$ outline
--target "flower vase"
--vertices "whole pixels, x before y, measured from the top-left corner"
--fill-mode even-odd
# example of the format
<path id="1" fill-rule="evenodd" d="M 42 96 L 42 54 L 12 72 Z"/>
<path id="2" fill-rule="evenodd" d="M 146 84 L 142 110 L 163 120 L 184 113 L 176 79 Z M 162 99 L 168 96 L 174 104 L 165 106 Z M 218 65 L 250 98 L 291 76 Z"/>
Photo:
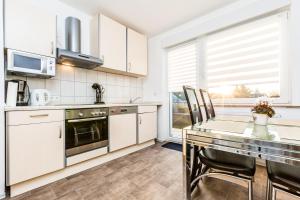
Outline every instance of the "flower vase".
<path id="1" fill-rule="evenodd" d="M 266 126 L 268 122 L 269 116 L 266 114 L 261 114 L 253 113 L 253 117 L 254 121 L 255 124 L 260 125 Z"/>

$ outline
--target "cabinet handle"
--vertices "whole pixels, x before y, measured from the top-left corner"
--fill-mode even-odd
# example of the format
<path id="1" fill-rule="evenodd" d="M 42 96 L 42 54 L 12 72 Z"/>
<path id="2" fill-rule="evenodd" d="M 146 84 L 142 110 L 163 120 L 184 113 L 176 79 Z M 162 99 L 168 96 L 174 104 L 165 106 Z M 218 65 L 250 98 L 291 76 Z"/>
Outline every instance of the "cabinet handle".
<path id="1" fill-rule="evenodd" d="M 51 54 L 54 55 L 54 42 L 51 42 Z"/>
<path id="2" fill-rule="evenodd" d="M 40 114 L 38 115 L 30 115 L 31 118 L 40 117 L 46 117 L 50 115 L 48 114 Z"/>
<path id="3" fill-rule="evenodd" d="M 142 119 L 140 115 L 139 117 L 139 124 L 143 123 L 142 122 Z"/>
<path id="4" fill-rule="evenodd" d="M 101 55 L 100 57 L 102 60 L 104 64 L 104 55 Z"/>
<path id="5" fill-rule="evenodd" d="M 59 127 L 59 139 L 63 138 L 62 137 L 62 130 L 60 125 Z"/>

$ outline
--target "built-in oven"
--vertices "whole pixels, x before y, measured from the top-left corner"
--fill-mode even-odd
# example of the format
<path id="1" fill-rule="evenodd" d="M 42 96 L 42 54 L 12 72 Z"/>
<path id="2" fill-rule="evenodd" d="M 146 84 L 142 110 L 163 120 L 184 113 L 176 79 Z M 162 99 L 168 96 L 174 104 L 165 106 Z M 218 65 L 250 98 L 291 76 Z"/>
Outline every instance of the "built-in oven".
<path id="1" fill-rule="evenodd" d="M 6 68 L 8 73 L 19 75 L 33 76 L 40 77 L 51 77 L 55 76 L 55 64 L 56 66 L 55 58 L 30 53 L 16 50 L 12 49 L 7 49 L 5 50 L 6 60 Z"/>
<path id="2" fill-rule="evenodd" d="M 66 156 L 68 157 L 76 155 L 82 153 L 108 146 L 108 108 L 91 108 L 87 109 L 73 109 L 65 111 L 65 130 L 66 140 L 65 138 Z"/>

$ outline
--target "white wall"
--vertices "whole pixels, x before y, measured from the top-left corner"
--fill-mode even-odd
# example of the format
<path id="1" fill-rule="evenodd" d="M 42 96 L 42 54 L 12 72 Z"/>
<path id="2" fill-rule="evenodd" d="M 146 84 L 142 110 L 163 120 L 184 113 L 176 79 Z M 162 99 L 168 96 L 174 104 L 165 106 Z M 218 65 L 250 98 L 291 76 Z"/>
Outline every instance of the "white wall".
<path id="1" fill-rule="evenodd" d="M 5 139 L 4 128 L 4 62 L 3 58 L 4 54 L 3 49 L 3 0 L 1 0 L 0 3 L 0 200 L 5 194 L 5 142 L 4 144 Z"/>
<path id="2" fill-rule="evenodd" d="M 199 37 L 214 31 L 261 16 L 280 9 L 285 8 L 290 5 L 290 48 L 289 46 L 290 55 L 289 59 L 290 77 L 291 100 L 292 104 L 300 104 L 300 91 L 298 91 L 300 83 L 298 76 L 300 73 L 300 56 L 298 55 L 300 51 L 300 28 L 299 24 L 300 14 L 300 0 L 242 0 L 215 11 L 205 16 L 197 18 L 191 21 L 166 32 L 148 39 L 148 61 L 149 73 L 144 82 L 144 100 L 149 100 L 162 101 L 163 105 L 159 110 L 158 133 L 160 140 L 166 140 L 169 136 L 169 110 L 167 86 L 167 71 L 165 63 L 165 48 L 191 39 Z M 300 114 L 298 115 L 298 110 L 293 111 L 294 115 L 287 115 L 283 109 L 278 109 L 283 113 L 283 117 L 287 116 L 294 118 L 300 118 Z M 234 109 L 227 109 L 218 109 L 218 113 L 229 113 Z M 245 112 L 245 109 L 240 109 L 241 113 Z"/>

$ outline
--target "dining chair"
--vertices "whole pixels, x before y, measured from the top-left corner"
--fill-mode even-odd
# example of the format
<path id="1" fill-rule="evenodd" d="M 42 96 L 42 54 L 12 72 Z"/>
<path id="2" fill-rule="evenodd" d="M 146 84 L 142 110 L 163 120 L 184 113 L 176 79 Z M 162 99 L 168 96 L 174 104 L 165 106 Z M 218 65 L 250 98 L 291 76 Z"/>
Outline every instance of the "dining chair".
<path id="1" fill-rule="evenodd" d="M 189 111 L 192 125 L 194 125 L 198 123 L 203 121 L 203 119 L 199 103 L 195 89 L 189 86 L 183 86 L 184 94 L 185 95 L 188 106 Z M 190 169 L 191 176 L 191 180 L 195 179 L 200 175 L 202 167 L 199 156 L 200 150 L 198 146 L 194 146 L 194 148 L 190 149 L 187 153 L 187 160 L 192 162 L 188 163 L 187 163 Z M 196 188 L 197 184 L 195 182 L 191 187 L 191 191 L 192 191 Z"/>
<path id="2" fill-rule="evenodd" d="M 198 158 L 200 163 L 196 162 L 199 169 L 191 172 L 191 187 L 192 191 L 197 186 L 199 182 L 203 177 L 220 175 L 232 177 L 241 180 L 248 182 L 248 194 L 249 200 L 253 200 L 253 178 L 255 173 L 256 167 L 256 163 L 255 158 L 235 154 L 216 150 L 208 148 L 202 148 L 194 153 L 198 157 L 193 159 L 197 161 Z M 191 118 L 192 124 L 193 125 L 203 121 L 202 115 L 196 91 L 194 88 L 187 86 L 183 86 L 184 93 L 186 98 Z M 194 121 L 195 118 L 202 119 L 199 121 Z M 212 114 L 208 115 L 212 117 Z M 213 105 L 211 108 L 213 109 Z"/>
<path id="3" fill-rule="evenodd" d="M 207 90 L 201 89 L 199 91 L 201 95 L 202 100 L 206 115 L 206 119 L 214 118 L 215 116 L 215 112 L 214 107 L 211 100 L 210 96 Z"/>
<path id="4" fill-rule="evenodd" d="M 300 167 L 297 167 L 286 164 L 270 161 L 266 161 L 267 173 L 268 173 L 267 188 L 266 199 L 269 200 L 276 200 L 276 197 L 277 191 L 282 191 L 299 198 L 300 196 Z"/>

